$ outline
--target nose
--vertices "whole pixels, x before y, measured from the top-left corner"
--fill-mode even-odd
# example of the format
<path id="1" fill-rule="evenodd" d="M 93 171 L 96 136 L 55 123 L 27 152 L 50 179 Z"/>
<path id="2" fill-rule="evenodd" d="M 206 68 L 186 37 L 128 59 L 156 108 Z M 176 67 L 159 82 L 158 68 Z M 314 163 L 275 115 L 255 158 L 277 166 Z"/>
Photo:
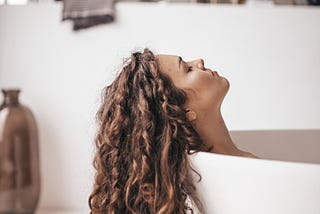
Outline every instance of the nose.
<path id="1" fill-rule="evenodd" d="M 201 59 L 196 60 L 196 66 L 200 69 L 204 69 L 204 61 L 201 57 Z"/>

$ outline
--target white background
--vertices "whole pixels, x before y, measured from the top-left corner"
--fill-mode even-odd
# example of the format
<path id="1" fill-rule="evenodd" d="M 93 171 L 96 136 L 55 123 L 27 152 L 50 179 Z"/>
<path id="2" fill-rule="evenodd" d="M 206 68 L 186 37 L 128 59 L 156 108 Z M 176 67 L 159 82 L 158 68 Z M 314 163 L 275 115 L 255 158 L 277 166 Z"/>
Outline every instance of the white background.
<path id="1" fill-rule="evenodd" d="M 19 87 L 22 91 L 20 97 L 21 102 L 32 109 L 37 119 L 40 135 L 42 186 L 40 208 L 78 210 L 87 210 L 87 198 L 91 188 L 92 174 L 92 151 L 95 128 L 94 117 L 99 101 L 99 95 L 102 88 L 113 80 L 115 74 L 121 66 L 123 57 L 128 57 L 131 51 L 148 47 L 156 53 L 180 55 L 185 61 L 200 58 L 205 59 L 205 66 L 217 71 L 229 79 L 231 87 L 223 105 L 223 113 L 228 127 L 232 130 L 301 129 L 320 129 L 320 8 L 298 6 L 257 7 L 199 4 L 131 3 L 121 2 L 116 5 L 116 22 L 73 33 L 71 21 L 62 22 L 62 3 L 32 4 L 25 6 L 0 6 L 0 88 Z"/>

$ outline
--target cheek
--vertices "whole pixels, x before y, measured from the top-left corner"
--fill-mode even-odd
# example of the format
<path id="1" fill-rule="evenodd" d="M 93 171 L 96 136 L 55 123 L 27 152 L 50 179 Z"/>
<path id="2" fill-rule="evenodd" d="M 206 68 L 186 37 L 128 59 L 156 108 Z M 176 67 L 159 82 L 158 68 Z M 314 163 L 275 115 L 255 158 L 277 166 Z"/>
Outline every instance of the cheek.
<path id="1" fill-rule="evenodd" d="M 193 74 L 189 76 L 189 80 L 191 84 L 189 85 L 193 85 L 193 86 L 198 92 L 202 93 L 206 91 L 208 91 L 208 89 L 212 87 L 215 83 L 214 79 L 212 78 L 211 74 L 202 72 L 200 73 L 199 71 L 198 73 L 194 72 Z"/>
<path id="2" fill-rule="evenodd" d="M 211 75 L 207 75 L 207 73 L 204 73 L 200 75 L 195 75 L 190 78 L 191 83 L 193 89 L 195 90 L 197 98 L 197 103 L 204 108 L 206 108 L 209 106 L 215 105 L 219 103 L 221 99 L 224 90 L 222 88 L 222 82 L 218 80 L 213 78 Z"/>

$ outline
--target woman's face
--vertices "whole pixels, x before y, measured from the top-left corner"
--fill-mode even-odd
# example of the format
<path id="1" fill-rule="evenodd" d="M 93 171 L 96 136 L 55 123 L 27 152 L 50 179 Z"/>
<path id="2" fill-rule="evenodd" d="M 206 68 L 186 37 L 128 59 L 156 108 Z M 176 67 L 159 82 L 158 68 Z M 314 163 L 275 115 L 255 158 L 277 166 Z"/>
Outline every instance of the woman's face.
<path id="1" fill-rule="evenodd" d="M 166 55 L 160 54 L 155 56 L 158 61 L 160 72 L 164 73 L 170 77 L 176 87 L 184 90 L 187 94 L 188 100 L 186 104 L 190 107 L 196 110 L 204 111 L 208 110 L 212 110 L 212 108 L 220 108 L 222 102 L 229 88 L 229 83 L 227 79 L 221 76 L 215 71 L 205 68 L 203 59 L 198 59 L 186 62 L 182 58 L 178 56 L 172 55 Z"/>

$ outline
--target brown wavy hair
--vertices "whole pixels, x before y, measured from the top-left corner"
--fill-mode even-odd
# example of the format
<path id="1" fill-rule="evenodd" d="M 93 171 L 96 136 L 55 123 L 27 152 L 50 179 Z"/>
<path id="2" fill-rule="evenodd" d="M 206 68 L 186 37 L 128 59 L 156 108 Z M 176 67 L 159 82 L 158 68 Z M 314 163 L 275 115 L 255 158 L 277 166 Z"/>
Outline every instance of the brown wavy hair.
<path id="1" fill-rule="evenodd" d="M 187 156 L 206 148 L 203 142 L 186 117 L 186 112 L 183 107 L 187 99 L 186 93 L 182 89 L 176 88 L 169 77 L 159 71 L 159 64 L 153 52 L 146 48 L 141 52 L 133 52 L 130 57 L 125 60 L 125 64 L 113 82 L 102 90 L 102 102 L 96 116 L 98 127 L 95 139 L 96 150 L 93 163 L 96 171 L 93 190 L 89 197 L 89 205 L 92 213 L 125 214 L 180 214 L 185 213 L 189 210 L 194 213 L 193 209 L 187 201 L 188 196 L 191 203 L 195 204 L 198 210 L 203 211 L 201 203 L 197 196 L 191 172 L 195 172 L 201 181 L 201 176 L 192 168 Z"/>

